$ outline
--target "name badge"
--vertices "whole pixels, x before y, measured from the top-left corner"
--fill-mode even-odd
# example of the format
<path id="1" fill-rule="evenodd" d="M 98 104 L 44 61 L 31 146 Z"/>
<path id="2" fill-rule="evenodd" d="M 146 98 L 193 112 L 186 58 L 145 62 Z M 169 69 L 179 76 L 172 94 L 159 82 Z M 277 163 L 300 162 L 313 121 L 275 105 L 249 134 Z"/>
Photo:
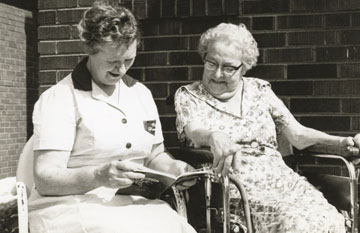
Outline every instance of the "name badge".
<path id="1" fill-rule="evenodd" d="M 143 121 L 143 123 L 145 131 L 146 131 L 151 134 L 154 135 L 155 135 L 156 124 L 156 120 L 150 120 L 146 121 Z"/>

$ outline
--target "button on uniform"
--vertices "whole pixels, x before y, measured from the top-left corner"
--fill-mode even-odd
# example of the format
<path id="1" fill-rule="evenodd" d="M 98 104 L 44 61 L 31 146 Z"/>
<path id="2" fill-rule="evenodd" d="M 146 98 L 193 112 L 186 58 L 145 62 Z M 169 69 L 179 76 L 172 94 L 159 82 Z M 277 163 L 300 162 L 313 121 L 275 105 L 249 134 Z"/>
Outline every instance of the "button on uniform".
<path id="1" fill-rule="evenodd" d="M 126 124 L 127 123 L 127 119 L 125 118 L 123 118 L 122 121 L 123 124 Z"/>
<path id="2" fill-rule="evenodd" d="M 132 145 L 129 141 L 127 144 L 126 142 L 126 148 L 129 149 L 130 149 Z"/>

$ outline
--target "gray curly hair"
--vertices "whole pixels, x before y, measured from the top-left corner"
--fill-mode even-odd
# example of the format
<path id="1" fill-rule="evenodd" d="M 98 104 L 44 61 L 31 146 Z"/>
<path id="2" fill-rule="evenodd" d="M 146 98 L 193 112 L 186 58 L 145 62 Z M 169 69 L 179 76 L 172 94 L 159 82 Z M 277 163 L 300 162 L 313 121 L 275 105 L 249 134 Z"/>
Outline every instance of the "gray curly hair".
<path id="1" fill-rule="evenodd" d="M 86 51 L 90 54 L 94 54 L 98 51 L 96 45 L 103 42 L 117 42 L 126 44 L 130 44 L 136 39 L 138 44 L 140 43 L 141 33 L 136 18 L 129 9 L 119 5 L 118 1 L 106 0 L 99 0 L 94 2 L 91 8 L 85 11 L 83 17 L 79 23 L 78 26 L 80 40 L 82 41 Z"/>
<path id="2" fill-rule="evenodd" d="M 242 62 L 244 65 L 245 70 L 243 70 L 243 73 L 255 66 L 257 62 L 257 58 L 259 55 L 259 51 L 256 42 L 251 33 L 247 29 L 245 25 L 243 24 L 236 25 L 231 23 L 221 23 L 214 27 L 209 29 L 202 34 L 199 41 L 198 48 L 198 52 L 202 58 L 204 57 L 210 44 L 217 41 L 223 41 L 231 43 L 237 47 L 239 52 L 242 57 Z"/>

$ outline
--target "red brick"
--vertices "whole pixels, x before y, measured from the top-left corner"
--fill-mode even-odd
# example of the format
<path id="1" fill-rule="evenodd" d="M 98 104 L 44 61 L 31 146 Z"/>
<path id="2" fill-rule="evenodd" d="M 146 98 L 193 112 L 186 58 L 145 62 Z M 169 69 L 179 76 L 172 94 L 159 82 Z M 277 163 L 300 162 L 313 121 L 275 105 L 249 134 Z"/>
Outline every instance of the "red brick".
<path id="1" fill-rule="evenodd" d="M 253 17 L 253 21 L 252 30 L 273 30 L 274 28 L 274 17 Z"/>
<path id="2" fill-rule="evenodd" d="M 39 84 L 56 84 L 56 71 L 42 71 L 44 72 L 39 72 Z"/>
<path id="3" fill-rule="evenodd" d="M 257 43 L 259 48 L 278 47 L 286 46 L 285 45 L 285 38 L 286 34 L 284 33 L 253 33 L 253 35 Z"/>
<path id="4" fill-rule="evenodd" d="M 316 53 L 317 61 L 336 61 L 359 60 L 360 56 L 359 51 L 360 47 L 333 47 L 329 48 L 318 48 L 316 49 Z"/>
<path id="5" fill-rule="evenodd" d="M 164 139 L 165 137 L 164 143 L 166 147 L 166 148 L 171 147 L 177 146 L 181 145 L 179 143 L 178 137 L 177 139 L 177 134 L 174 132 L 167 132 L 165 133 L 164 134 Z"/>
<path id="6" fill-rule="evenodd" d="M 311 81 L 291 81 L 293 82 L 285 81 L 273 81 L 275 82 L 271 82 L 272 88 L 275 93 L 280 96 L 304 96 L 312 95 L 313 93 L 313 82 Z"/>
<path id="7" fill-rule="evenodd" d="M 173 105 L 174 100 L 173 100 L 172 96 L 173 97 L 177 89 L 184 85 L 186 85 L 193 82 L 194 81 L 190 81 L 186 82 L 174 82 L 169 84 L 169 96 L 167 97 L 167 101 L 166 101 L 168 105 Z"/>
<path id="8" fill-rule="evenodd" d="M 200 80 L 202 79 L 203 71 L 204 70 L 203 67 L 191 67 L 190 71 L 190 75 L 189 79 L 192 80 Z"/>
<path id="9" fill-rule="evenodd" d="M 166 1 L 162 1 L 162 17 L 174 17 L 175 15 L 175 0 L 164 0 Z"/>
<path id="10" fill-rule="evenodd" d="M 240 10 L 239 1 L 237 0 L 225 0 L 224 3 L 224 15 L 240 15 Z"/>
<path id="11" fill-rule="evenodd" d="M 343 0 L 339 1 L 339 6 L 338 10 L 353 10 L 360 9 L 360 1 L 356 0 Z"/>
<path id="12" fill-rule="evenodd" d="M 355 130 L 359 131 L 360 129 L 360 117 L 352 117 L 351 119 L 351 123 L 352 127 L 351 130 Z"/>
<path id="13" fill-rule="evenodd" d="M 69 26 L 53 26 L 51 27 L 45 26 L 43 27 L 39 27 L 38 30 L 38 37 L 41 41 L 42 38 L 43 40 L 48 39 L 66 39 L 70 38 L 71 32 L 71 27 Z"/>
<path id="14" fill-rule="evenodd" d="M 171 52 L 169 55 L 169 63 L 172 65 L 190 65 L 203 64 L 202 60 L 198 54 L 199 53 L 193 52 Z"/>
<path id="15" fill-rule="evenodd" d="M 133 4 L 133 0 L 122 0 L 121 2 L 123 6 L 132 11 L 134 10 L 133 7 L 134 9 Z"/>
<path id="16" fill-rule="evenodd" d="M 161 0 L 147 0 L 147 14 L 148 18 L 160 18 L 160 12 L 161 4 Z"/>
<path id="17" fill-rule="evenodd" d="M 303 31 L 305 32 L 289 32 L 288 35 L 288 44 L 291 45 L 324 45 L 335 44 L 336 40 L 336 33 L 331 31 L 323 32 L 319 32 L 317 31 L 313 32 L 309 32 Z"/>
<path id="18" fill-rule="evenodd" d="M 341 64 L 340 67 L 340 77 L 345 77 L 345 78 L 349 77 L 354 78 L 360 77 L 360 63 L 352 63 L 348 64 Z"/>
<path id="19" fill-rule="evenodd" d="M 348 98 L 350 99 L 343 99 L 342 102 L 342 111 L 345 113 L 360 113 L 360 98 L 352 99 Z"/>
<path id="20" fill-rule="evenodd" d="M 352 25 L 355 26 L 360 26 L 360 13 L 353 13 L 352 16 Z"/>
<path id="21" fill-rule="evenodd" d="M 303 28 L 322 28 L 322 16 L 320 15 L 295 15 L 293 16 L 279 16 L 278 19 L 278 28 L 281 29 Z"/>
<path id="22" fill-rule="evenodd" d="M 338 8 L 338 0 L 327 0 L 323 1 L 305 0 L 295 0 L 297 1 L 293 1 L 292 11 L 297 12 L 303 11 L 304 12 L 311 12 L 326 11 L 330 11 L 337 10 Z"/>
<path id="23" fill-rule="evenodd" d="M 350 30 L 340 31 L 340 40 L 341 44 L 354 44 L 358 45 L 360 36 L 360 30 L 359 30 L 353 29 L 355 30 Z"/>
<path id="24" fill-rule="evenodd" d="M 69 74 L 71 73 L 73 69 L 69 70 L 61 70 L 56 72 L 56 82 L 58 82 L 62 80 L 64 78 Z M 74 66 L 73 68 L 75 68 Z"/>
<path id="25" fill-rule="evenodd" d="M 283 65 L 268 65 L 264 64 L 266 65 L 261 65 L 253 67 L 252 69 L 247 72 L 245 76 L 251 77 L 255 77 L 267 80 L 281 80 L 285 79 L 285 66 Z"/>
<path id="26" fill-rule="evenodd" d="M 85 10 L 83 9 L 72 9 L 70 10 L 61 10 L 57 11 L 57 20 L 59 24 L 65 24 L 70 23 L 75 24 L 79 23 L 79 22 L 82 18 Z"/>
<path id="27" fill-rule="evenodd" d="M 148 54 L 139 53 L 136 58 L 135 61 L 134 66 L 145 66 L 162 65 L 166 65 L 167 63 L 167 54 L 165 53 L 146 53 Z"/>
<path id="28" fill-rule="evenodd" d="M 155 99 L 160 98 L 166 98 L 168 96 L 167 89 L 167 84 L 165 83 L 155 83 L 157 84 L 149 83 L 145 83 L 145 85 L 149 88 L 152 93 L 152 94 Z"/>
<path id="29" fill-rule="evenodd" d="M 169 19 L 167 20 L 162 20 L 159 25 L 159 33 L 162 35 L 174 34 L 176 35 L 180 34 L 181 30 L 181 21 L 177 20 Z"/>
<path id="30" fill-rule="evenodd" d="M 174 107 L 167 104 L 166 101 L 167 100 L 155 100 L 155 102 L 157 106 L 160 116 L 165 115 L 171 114 L 174 115 L 175 113 Z"/>
<path id="31" fill-rule="evenodd" d="M 336 78 L 337 76 L 337 68 L 336 64 L 311 64 L 307 65 L 289 65 L 288 68 L 288 72 L 287 77 L 290 79 L 309 79 L 330 78 Z"/>
<path id="32" fill-rule="evenodd" d="M 62 54 L 77 53 L 84 53 L 83 47 L 82 46 L 82 42 L 78 41 L 66 41 L 62 42 L 58 42 L 57 45 L 57 50 L 58 54 Z"/>
<path id="33" fill-rule="evenodd" d="M 38 46 L 38 50 L 39 54 L 43 55 L 46 54 L 55 54 L 56 52 L 56 43 L 54 42 L 44 42 L 40 41 Z"/>
<path id="34" fill-rule="evenodd" d="M 172 117 L 166 117 L 168 116 L 164 117 L 166 116 L 160 118 L 162 126 L 162 128 L 163 132 L 167 132 L 171 131 L 176 132 L 176 126 L 175 122 L 176 118 L 174 116 Z"/>
<path id="35" fill-rule="evenodd" d="M 192 36 L 190 37 L 189 38 L 189 49 L 192 50 L 197 50 L 199 42 L 200 36 Z"/>
<path id="36" fill-rule="evenodd" d="M 159 33 L 159 23 L 161 23 L 157 20 L 151 20 L 145 19 L 147 20 L 142 19 L 144 20 L 140 20 L 140 28 L 146 36 L 153 35 L 158 35 Z M 164 34 L 166 34 L 165 32 Z"/>
<path id="37" fill-rule="evenodd" d="M 310 48 L 296 49 L 286 49 L 282 48 L 280 49 L 270 49 L 266 50 L 265 55 L 265 63 L 270 63 L 285 62 L 289 63 L 296 62 L 307 62 L 312 61 L 312 51 Z"/>
<path id="38" fill-rule="evenodd" d="M 307 117 L 304 116 L 300 117 L 300 123 L 308 127 L 314 128 L 323 131 L 349 131 L 350 129 L 350 122 L 351 118 L 350 117 L 340 116 L 336 117 L 330 116 L 315 116 Z"/>
<path id="39" fill-rule="evenodd" d="M 182 67 L 180 68 L 151 68 L 145 69 L 145 80 L 148 81 L 166 81 L 164 80 L 170 81 L 183 80 L 187 80 L 188 78 L 188 68 Z"/>
<path id="40" fill-rule="evenodd" d="M 183 34 L 200 34 L 204 32 L 211 27 L 213 27 L 217 25 L 222 22 L 223 22 L 223 19 L 221 18 L 213 17 L 210 19 L 206 20 L 206 21 L 195 18 L 195 19 L 189 18 L 191 19 L 184 19 L 182 22 L 183 26 L 182 31 Z"/>
<path id="41" fill-rule="evenodd" d="M 147 51 L 152 51 L 171 50 L 186 50 L 188 46 L 187 45 L 187 38 L 185 37 L 163 37 L 161 38 L 144 38 L 143 40 L 144 46 L 144 50 Z"/>
<path id="42" fill-rule="evenodd" d="M 263 0 L 253 1 L 249 0 L 251 1 L 243 1 L 243 13 L 246 14 L 255 14 L 274 13 L 285 13 L 290 11 L 289 2 L 288 0 Z"/>
<path id="43" fill-rule="evenodd" d="M 190 16 L 190 0 L 177 0 L 177 16 L 180 17 L 186 16 Z"/>
<path id="44" fill-rule="evenodd" d="M 331 96 L 359 96 L 360 94 L 360 80 L 340 80 L 342 81 L 336 80 L 332 80 L 334 81 L 318 81 L 314 82 L 314 95 L 320 96 L 324 95 Z"/>
<path id="45" fill-rule="evenodd" d="M 138 69 L 133 67 L 131 68 L 127 71 L 127 74 L 135 79 L 140 81 L 144 81 L 145 80 L 144 78 L 143 69 Z"/>
<path id="46" fill-rule="evenodd" d="M 134 14 L 138 19 L 142 19 L 146 18 L 146 1 L 140 0 L 133 0 L 134 8 L 133 10 Z"/>
<path id="47" fill-rule="evenodd" d="M 222 15 L 222 1 L 214 0 L 208 0 L 207 3 L 208 4 L 207 13 L 208 16 L 218 16 Z"/>
<path id="48" fill-rule="evenodd" d="M 38 24 L 40 25 L 55 24 L 56 22 L 56 12 L 54 11 L 42 11 L 38 12 Z"/>
<path id="49" fill-rule="evenodd" d="M 78 57 L 76 56 L 59 56 L 55 57 L 40 57 L 39 62 L 39 68 L 40 70 L 53 69 L 62 69 L 71 68 L 75 67 L 78 62 Z"/>
<path id="50" fill-rule="evenodd" d="M 313 99 L 315 98 L 307 99 L 300 99 L 294 98 L 290 100 L 290 108 L 291 112 L 296 113 L 326 113 L 339 113 L 340 111 L 340 100 L 338 99 L 318 99 L 320 98 Z"/>
<path id="51" fill-rule="evenodd" d="M 91 6 L 93 4 L 94 0 L 78 0 L 79 7 L 80 6 L 86 6 L 84 7 Z"/>
<path id="52" fill-rule="evenodd" d="M 198 0 L 194 1 L 194 0 L 192 2 L 192 8 L 193 16 L 204 16 L 205 14 L 205 0 Z"/>
<path id="53" fill-rule="evenodd" d="M 76 7 L 77 5 L 77 0 L 38 0 L 38 8 L 41 9 L 59 8 L 67 8 Z"/>
<path id="54" fill-rule="evenodd" d="M 325 18 L 325 23 L 326 27 L 346 27 L 350 26 L 350 14 L 332 14 L 330 15 L 326 15 Z"/>

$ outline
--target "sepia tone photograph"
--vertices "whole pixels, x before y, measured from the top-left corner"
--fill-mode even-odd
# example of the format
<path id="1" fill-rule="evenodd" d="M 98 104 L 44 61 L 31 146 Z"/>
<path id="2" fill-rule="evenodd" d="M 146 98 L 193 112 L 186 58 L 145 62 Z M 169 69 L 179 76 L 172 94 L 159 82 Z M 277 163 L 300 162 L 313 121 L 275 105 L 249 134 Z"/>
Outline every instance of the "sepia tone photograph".
<path id="1" fill-rule="evenodd" d="M 360 0 L 0 0 L 0 233 L 266 233 L 359 233 L 360 122 Z"/>

